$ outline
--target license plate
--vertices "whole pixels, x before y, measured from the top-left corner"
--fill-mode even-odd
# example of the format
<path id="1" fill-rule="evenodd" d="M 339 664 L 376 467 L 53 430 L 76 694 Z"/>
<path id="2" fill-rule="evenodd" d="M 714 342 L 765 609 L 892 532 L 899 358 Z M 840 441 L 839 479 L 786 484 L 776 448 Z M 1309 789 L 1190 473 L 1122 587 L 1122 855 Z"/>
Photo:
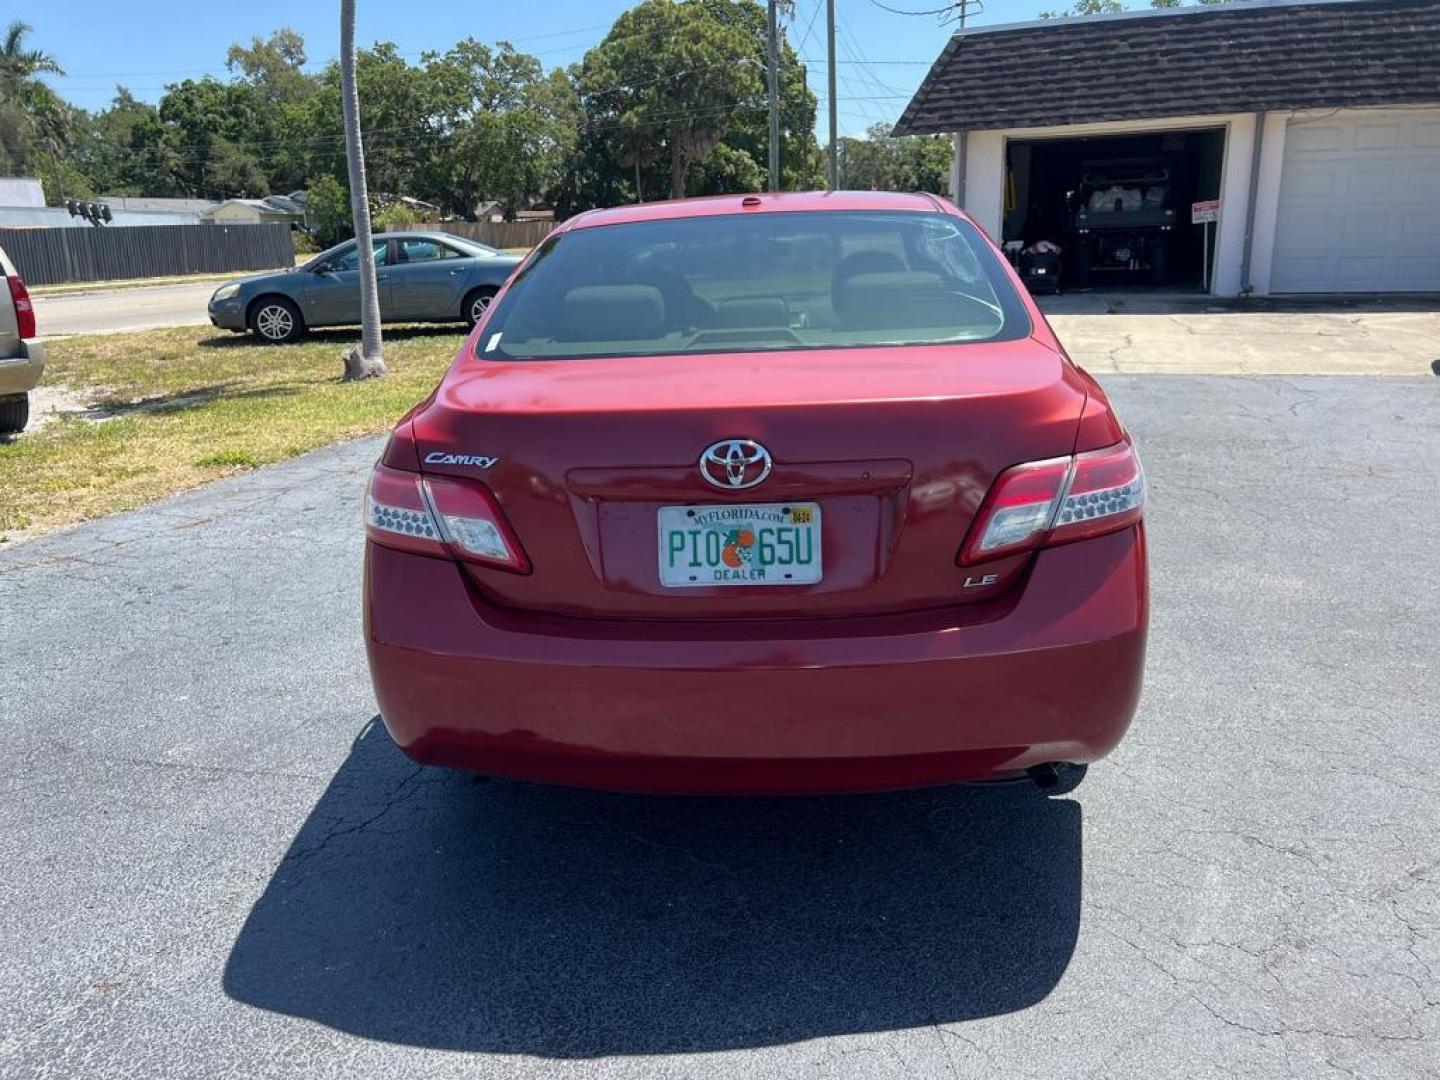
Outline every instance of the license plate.
<path id="1" fill-rule="evenodd" d="M 659 574 L 661 584 L 667 587 L 798 585 L 816 584 L 822 577 L 820 506 L 814 502 L 663 507 L 658 510 Z"/>

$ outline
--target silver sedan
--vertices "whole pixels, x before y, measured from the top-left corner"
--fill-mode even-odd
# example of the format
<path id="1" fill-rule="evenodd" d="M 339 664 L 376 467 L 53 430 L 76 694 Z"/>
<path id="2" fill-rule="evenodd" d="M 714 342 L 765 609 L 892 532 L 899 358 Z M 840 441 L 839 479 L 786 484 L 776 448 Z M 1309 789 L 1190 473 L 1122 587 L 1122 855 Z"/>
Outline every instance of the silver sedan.
<path id="1" fill-rule="evenodd" d="M 374 243 L 382 320 L 386 322 L 460 322 L 473 326 L 522 258 L 448 234 L 428 232 L 376 233 Z M 354 240 L 329 249 L 295 269 L 247 277 L 221 286 L 209 301 L 209 318 L 215 326 L 239 332 L 249 330 L 262 341 L 280 343 L 297 340 L 310 327 L 359 324 L 360 314 L 358 251 Z"/>

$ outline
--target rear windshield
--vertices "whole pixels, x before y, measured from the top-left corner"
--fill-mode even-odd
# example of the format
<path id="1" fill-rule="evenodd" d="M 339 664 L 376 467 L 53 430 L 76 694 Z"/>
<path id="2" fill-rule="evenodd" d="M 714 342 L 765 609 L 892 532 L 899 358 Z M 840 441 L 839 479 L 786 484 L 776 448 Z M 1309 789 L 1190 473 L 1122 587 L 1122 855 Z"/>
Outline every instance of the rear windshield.
<path id="1" fill-rule="evenodd" d="M 993 341 L 1023 337 L 1031 330 L 1025 310 L 991 249 L 968 221 L 937 212 L 853 212 L 825 211 L 712 216 L 578 228 L 549 240 L 519 275 L 491 317 L 476 349 L 482 359 L 547 360 L 728 351 L 785 350 Z"/>

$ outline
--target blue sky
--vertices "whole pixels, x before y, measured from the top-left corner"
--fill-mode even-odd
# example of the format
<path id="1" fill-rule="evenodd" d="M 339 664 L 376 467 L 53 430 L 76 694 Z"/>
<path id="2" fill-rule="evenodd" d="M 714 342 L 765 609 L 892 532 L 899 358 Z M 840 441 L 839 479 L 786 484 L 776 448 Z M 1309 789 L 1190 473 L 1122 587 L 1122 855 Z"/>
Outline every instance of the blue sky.
<path id="1" fill-rule="evenodd" d="M 235 4 L 206 3 L 201 0 L 147 0 L 126 12 L 107 0 L 66 0 L 44 4 L 28 4 L 3 19 L 22 18 L 34 27 L 30 42 L 58 59 L 68 75 L 51 81 L 58 91 L 75 104 L 94 110 L 108 103 L 118 82 L 142 99 L 156 101 L 167 83 L 211 73 L 223 78 L 227 46 L 287 25 L 304 34 L 312 67 L 320 67 L 337 53 L 338 0 L 249 0 Z M 575 62 L 602 37 L 617 14 L 632 4 L 623 0 L 530 0 L 526 4 L 485 0 L 358 0 L 357 38 L 363 43 L 390 39 L 411 59 L 426 50 L 443 49 L 467 35 L 487 42 L 506 38 L 552 67 Z M 887 12 L 878 5 L 921 11 L 944 6 L 942 0 L 837 0 L 839 116 L 841 134 L 858 134 L 873 122 L 894 121 L 954 28 L 933 15 L 907 16 Z M 810 83 L 822 100 L 821 131 L 825 88 L 824 0 L 799 0 L 790 36 L 808 62 Z M 972 23 L 1005 23 L 1034 18 L 1041 9 L 1064 6 L 1056 0 L 987 0 L 984 13 L 972 17 Z"/>

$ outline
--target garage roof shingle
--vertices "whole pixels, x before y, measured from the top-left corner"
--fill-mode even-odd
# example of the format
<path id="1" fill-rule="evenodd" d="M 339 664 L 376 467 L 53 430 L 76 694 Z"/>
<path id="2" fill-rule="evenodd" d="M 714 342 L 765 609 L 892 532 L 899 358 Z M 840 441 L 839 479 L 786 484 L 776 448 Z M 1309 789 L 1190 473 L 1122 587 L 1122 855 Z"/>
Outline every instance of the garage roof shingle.
<path id="1" fill-rule="evenodd" d="M 1060 20 L 960 32 L 949 41 L 895 127 L 898 135 L 1075 124 L 1115 120 L 1271 110 L 1376 106 L 1440 101 L 1440 0 L 1310 0 L 1298 3 L 1251 3 Z"/>

